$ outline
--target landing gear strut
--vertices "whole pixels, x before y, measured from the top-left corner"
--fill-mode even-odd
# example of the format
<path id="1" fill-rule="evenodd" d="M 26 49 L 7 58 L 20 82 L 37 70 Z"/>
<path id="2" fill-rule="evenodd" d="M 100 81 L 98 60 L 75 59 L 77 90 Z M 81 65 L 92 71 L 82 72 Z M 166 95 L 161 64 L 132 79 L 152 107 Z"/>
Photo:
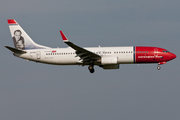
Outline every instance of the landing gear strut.
<path id="1" fill-rule="evenodd" d="M 156 68 L 159 70 L 162 68 L 159 66 Z"/>
<path id="2" fill-rule="evenodd" d="M 90 72 L 90 73 L 94 73 L 95 69 L 94 71 L 94 65 L 92 63 L 88 68 Z"/>

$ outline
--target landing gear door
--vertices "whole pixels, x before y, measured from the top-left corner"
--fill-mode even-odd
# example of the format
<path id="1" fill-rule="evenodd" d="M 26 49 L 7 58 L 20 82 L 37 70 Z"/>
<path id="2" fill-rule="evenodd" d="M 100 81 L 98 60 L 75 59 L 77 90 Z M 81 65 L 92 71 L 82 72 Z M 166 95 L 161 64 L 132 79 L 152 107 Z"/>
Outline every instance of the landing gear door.
<path id="1" fill-rule="evenodd" d="M 36 55 L 38 60 L 39 59 L 41 58 L 41 52 L 39 51 L 37 51 Z"/>

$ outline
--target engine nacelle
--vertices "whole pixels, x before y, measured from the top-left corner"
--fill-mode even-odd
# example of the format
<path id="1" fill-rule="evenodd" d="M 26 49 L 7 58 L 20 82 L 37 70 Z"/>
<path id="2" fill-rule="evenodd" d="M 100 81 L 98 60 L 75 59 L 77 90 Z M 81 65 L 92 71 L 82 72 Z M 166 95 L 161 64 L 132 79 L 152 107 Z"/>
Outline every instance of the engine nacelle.
<path id="1" fill-rule="evenodd" d="M 103 65 L 103 69 L 119 69 L 119 64 L 114 64 L 112 65 Z"/>
<path id="2" fill-rule="evenodd" d="M 101 60 L 101 64 L 104 65 L 118 64 L 117 61 L 118 63 L 118 58 L 114 56 L 102 56 Z"/>

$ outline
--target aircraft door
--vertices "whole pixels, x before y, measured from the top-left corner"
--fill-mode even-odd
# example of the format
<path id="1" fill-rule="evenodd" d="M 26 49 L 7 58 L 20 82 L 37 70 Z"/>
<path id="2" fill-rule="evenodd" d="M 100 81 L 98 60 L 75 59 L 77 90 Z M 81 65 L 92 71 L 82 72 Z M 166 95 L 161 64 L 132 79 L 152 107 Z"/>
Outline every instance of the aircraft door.
<path id="1" fill-rule="evenodd" d="M 39 59 L 41 58 L 41 52 L 39 51 L 37 51 L 36 55 L 38 60 Z"/>
<path id="2" fill-rule="evenodd" d="M 158 57 L 158 49 L 156 47 L 154 50 L 154 58 L 157 59 Z"/>

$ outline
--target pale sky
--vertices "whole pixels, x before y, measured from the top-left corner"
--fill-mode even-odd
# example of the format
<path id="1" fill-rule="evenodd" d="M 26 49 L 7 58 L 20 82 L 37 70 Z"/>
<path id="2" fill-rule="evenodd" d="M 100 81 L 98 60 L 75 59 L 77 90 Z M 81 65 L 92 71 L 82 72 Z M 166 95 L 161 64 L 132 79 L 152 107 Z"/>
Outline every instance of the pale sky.
<path id="1" fill-rule="evenodd" d="M 180 92 L 179 58 L 180 54 L 179 50 L 180 38 L 180 17 L 179 13 L 180 9 L 180 0 L 153 0 L 149 1 L 139 0 L 93 0 L 89 1 L 79 0 L 30 0 L 4 0 L 0 2 L 0 13 L 1 17 L 0 22 L 0 34 L 1 38 L 0 43 L 0 49 L 1 53 L 0 62 L 0 118 L 2 120 L 78 120 L 115 120 L 119 119 L 124 120 L 179 120 L 180 116 Z M 177 58 L 162 66 L 160 71 L 157 70 L 157 64 L 127 65 L 120 65 L 120 70 L 105 70 L 95 66 L 95 74 L 90 74 L 87 66 L 61 66 L 49 65 L 27 61 L 14 57 L 8 49 L 4 48 L 5 44 L 13 47 L 13 42 L 9 30 L 7 19 L 15 19 L 28 34 L 36 43 L 51 47 L 69 47 L 62 41 L 59 30 L 63 31 L 69 40 L 80 46 L 86 47 L 107 46 L 154 46 L 164 48 L 177 55 Z"/>

